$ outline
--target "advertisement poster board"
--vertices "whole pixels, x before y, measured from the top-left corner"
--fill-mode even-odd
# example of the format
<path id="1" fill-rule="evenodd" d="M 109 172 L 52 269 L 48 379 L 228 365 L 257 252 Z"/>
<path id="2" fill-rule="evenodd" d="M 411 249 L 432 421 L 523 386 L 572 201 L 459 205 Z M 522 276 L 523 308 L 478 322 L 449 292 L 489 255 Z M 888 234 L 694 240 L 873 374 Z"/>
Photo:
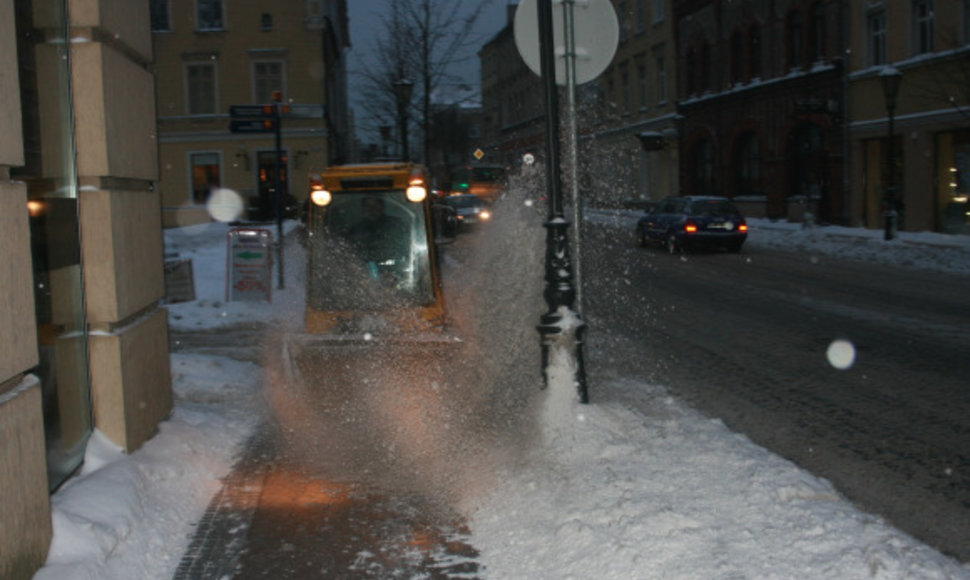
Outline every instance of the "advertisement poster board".
<path id="1" fill-rule="evenodd" d="M 269 230 L 258 228 L 234 228 L 227 233 L 227 272 L 226 301 L 271 302 L 272 279 L 272 252 L 273 236 Z"/>

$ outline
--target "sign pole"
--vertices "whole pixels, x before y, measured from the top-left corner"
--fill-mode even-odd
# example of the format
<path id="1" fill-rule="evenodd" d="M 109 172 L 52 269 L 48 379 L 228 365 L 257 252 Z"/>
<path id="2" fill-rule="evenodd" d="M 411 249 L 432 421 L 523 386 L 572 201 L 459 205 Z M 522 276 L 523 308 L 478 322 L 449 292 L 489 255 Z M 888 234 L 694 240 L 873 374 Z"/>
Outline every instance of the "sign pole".
<path id="1" fill-rule="evenodd" d="M 581 404 L 589 402 L 583 358 L 583 337 L 586 327 L 581 317 L 582 300 L 579 259 L 582 224 L 582 205 L 579 195 L 578 172 L 578 133 L 576 117 L 575 86 L 590 81 L 601 74 L 611 62 L 618 46 L 619 23 L 611 0 L 520 0 L 516 12 L 514 27 L 515 43 L 526 65 L 543 79 L 547 128 L 547 185 L 549 192 L 549 216 L 545 226 L 547 230 L 546 264 L 544 296 L 550 311 L 541 316 L 538 329 L 542 337 L 542 370 L 547 371 L 550 349 L 554 346 L 566 349 L 575 365 L 575 378 Z M 568 98 L 570 171 L 576 241 L 574 251 L 576 261 L 575 278 L 567 232 L 569 223 L 563 216 L 558 125 L 559 121 L 557 85 L 566 80 Z M 563 30 L 554 30 L 553 3 L 563 8 Z M 565 56 L 563 75 L 558 75 L 556 53 Z M 578 6 L 582 13 L 578 21 L 575 12 Z M 556 33 L 566 42 L 560 45 Z M 569 344 L 570 339 L 574 339 L 574 351 Z M 574 302 L 578 304 L 577 311 L 573 310 Z M 578 53 L 585 57 L 577 61 Z"/>
<path id="2" fill-rule="evenodd" d="M 576 107 L 576 56 L 574 14 L 575 0 L 563 0 L 565 55 L 565 62 L 569 155 L 569 178 L 573 209 L 574 237 L 573 249 L 574 261 L 574 276 L 576 291 L 576 310 L 581 316 L 583 309 L 582 256 L 581 257 L 583 220 L 581 202 L 579 195 L 578 176 L 578 129 Z"/>
<path id="3" fill-rule="evenodd" d="M 281 139 L 281 94 L 277 92 L 274 96 L 274 105 L 275 149 L 275 173 L 274 196 L 277 227 L 277 236 L 276 245 L 278 280 L 278 288 L 283 290 L 284 286 L 283 237 L 283 204 L 281 170 L 281 158 L 282 154 Z"/>

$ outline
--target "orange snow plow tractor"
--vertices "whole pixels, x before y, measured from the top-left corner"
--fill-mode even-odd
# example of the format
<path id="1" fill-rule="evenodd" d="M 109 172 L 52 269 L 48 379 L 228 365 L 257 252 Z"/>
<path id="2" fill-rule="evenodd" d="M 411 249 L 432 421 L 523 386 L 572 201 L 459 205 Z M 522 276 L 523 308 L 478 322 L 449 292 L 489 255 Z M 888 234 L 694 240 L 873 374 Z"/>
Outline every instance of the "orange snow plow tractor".
<path id="1" fill-rule="evenodd" d="M 440 331 L 444 323 L 444 308 L 436 249 L 434 214 L 423 167 L 412 163 L 334 165 L 320 173 L 311 175 L 307 224 L 306 331 L 311 334 L 341 337 L 394 337 Z"/>

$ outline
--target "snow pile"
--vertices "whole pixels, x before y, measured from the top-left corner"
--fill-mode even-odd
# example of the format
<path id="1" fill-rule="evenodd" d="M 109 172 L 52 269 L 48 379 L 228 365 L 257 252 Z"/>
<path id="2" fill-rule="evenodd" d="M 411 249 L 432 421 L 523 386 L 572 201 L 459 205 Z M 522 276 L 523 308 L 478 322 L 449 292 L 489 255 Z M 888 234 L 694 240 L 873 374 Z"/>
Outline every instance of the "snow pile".
<path id="1" fill-rule="evenodd" d="M 83 473 L 68 482 L 52 497 L 54 536 L 46 566 L 35 575 L 35 580 L 86 579 L 96 580 L 170 578 L 189 542 L 194 526 L 221 485 L 221 478 L 227 474 L 242 444 L 259 421 L 259 369 L 255 365 L 219 357 L 171 354 L 175 408 L 172 417 L 160 426 L 160 433 L 129 457 L 99 432 L 95 432 L 87 448 Z"/>
<path id="2" fill-rule="evenodd" d="M 583 406 L 573 403 L 565 416 L 556 412 L 545 419 L 547 444 L 532 450 L 528 461 L 500 475 L 501 486 L 479 507 L 472 520 L 473 544 L 480 550 L 488 577 L 505 579 L 564 578 L 969 578 L 970 571 L 877 519 L 856 509 L 825 481 L 818 479 L 727 429 L 720 421 L 707 419 L 666 394 L 662 387 L 638 383 L 616 387 L 644 393 L 649 414 L 611 403 Z M 547 405 L 561 409 L 574 395 L 569 382 L 552 383 Z"/>
<path id="3" fill-rule="evenodd" d="M 953 235 L 930 232 L 901 232 L 892 240 L 884 240 L 884 231 L 836 226 L 803 227 L 799 224 L 772 221 L 764 219 L 748 220 L 752 230 L 748 242 L 756 246 L 774 246 L 802 253 L 809 252 L 846 259 L 935 271 L 962 273 L 970 272 L 970 236 Z"/>

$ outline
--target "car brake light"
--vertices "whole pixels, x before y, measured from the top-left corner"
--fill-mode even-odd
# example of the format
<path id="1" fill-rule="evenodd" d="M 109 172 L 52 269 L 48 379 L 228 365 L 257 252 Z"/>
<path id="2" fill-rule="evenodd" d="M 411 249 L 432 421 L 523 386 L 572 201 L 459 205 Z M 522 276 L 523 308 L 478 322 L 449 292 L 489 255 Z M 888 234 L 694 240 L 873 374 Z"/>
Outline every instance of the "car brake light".
<path id="1" fill-rule="evenodd" d="M 688 220 L 685 224 L 684 228 L 686 233 L 695 233 L 698 231 L 698 227 L 696 223 L 692 220 Z"/>
<path id="2" fill-rule="evenodd" d="M 748 231 L 748 227 L 746 223 L 742 222 L 738 227 L 738 231 L 746 233 Z"/>

